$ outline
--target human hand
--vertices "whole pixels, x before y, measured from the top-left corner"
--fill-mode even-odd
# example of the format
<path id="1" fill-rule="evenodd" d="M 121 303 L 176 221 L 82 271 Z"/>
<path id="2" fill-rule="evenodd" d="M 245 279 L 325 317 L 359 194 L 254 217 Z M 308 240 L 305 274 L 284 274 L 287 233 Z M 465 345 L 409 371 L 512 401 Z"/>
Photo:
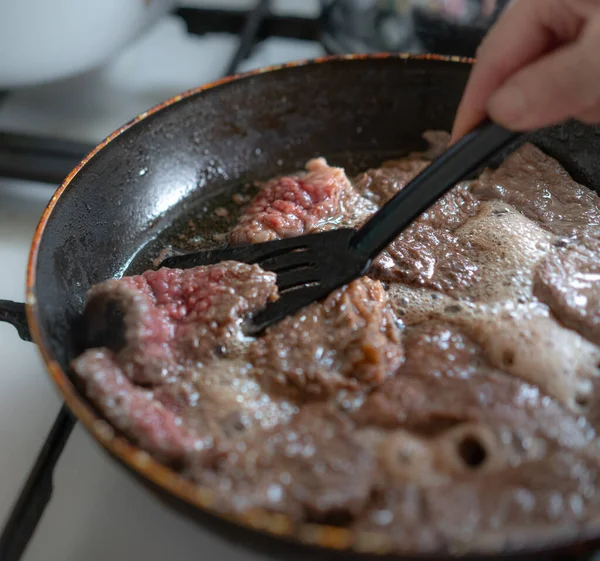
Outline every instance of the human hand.
<path id="1" fill-rule="evenodd" d="M 478 59 L 474 67 L 458 110 L 453 129 L 452 141 L 457 140 L 481 122 L 486 116 L 510 129 L 522 131 L 551 125 L 568 118 L 576 118 L 587 123 L 600 123 L 600 0 L 513 0 L 483 41 L 478 51 Z"/>

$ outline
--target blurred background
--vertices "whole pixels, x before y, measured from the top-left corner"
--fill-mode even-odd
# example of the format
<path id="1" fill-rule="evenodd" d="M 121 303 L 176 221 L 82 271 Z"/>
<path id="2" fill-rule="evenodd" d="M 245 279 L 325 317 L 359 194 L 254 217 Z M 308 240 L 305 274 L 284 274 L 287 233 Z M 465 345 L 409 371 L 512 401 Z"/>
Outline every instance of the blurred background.
<path id="1" fill-rule="evenodd" d="M 0 0 L 0 262 L 0 298 L 23 301 L 25 271 L 32 234 L 43 210 L 59 183 L 96 143 L 141 112 L 178 93 L 232 73 L 285 62 L 337 53 L 383 52 L 437 53 L 472 57 L 480 40 L 508 1 L 494 0 L 243 0 L 95 0 Z M 25 539 L 24 561 L 95 561 L 141 559 L 146 561 L 187 560 L 249 561 L 263 559 L 214 536 L 163 507 L 102 453 L 83 430 L 76 426 L 55 469 L 55 493 L 32 540 Z M 10 325 L 0 323 L 0 529 L 4 525 L 62 404 L 33 345 L 20 340 Z"/>
<path id="2" fill-rule="evenodd" d="M 32 175 L 31 160 L 19 171 L 13 157 L 6 161 L 8 150 L 43 149 L 43 136 L 79 141 L 81 146 L 54 146 L 73 156 L 45 178 L 40 168 L 39 179 L 59 181 L 67 168 L 82 156 L 87 148 L 142 111 L 175 94 L 231 73 L 292 60 L 338 53 L 398 51 L 416 53 L 431 52 L 472 57 L 482 37 L 507 1 L 487 0 L 223 0 L 210 3 L 203 0 L 105 0 L 98 2 L 79 0 L 24 0 L 0 3 L 0 132 L 16 132 L 37 135 L 37 141 L 25 146 L 25 139 L 3 135 L 0 144 L 0 175 Z"/>

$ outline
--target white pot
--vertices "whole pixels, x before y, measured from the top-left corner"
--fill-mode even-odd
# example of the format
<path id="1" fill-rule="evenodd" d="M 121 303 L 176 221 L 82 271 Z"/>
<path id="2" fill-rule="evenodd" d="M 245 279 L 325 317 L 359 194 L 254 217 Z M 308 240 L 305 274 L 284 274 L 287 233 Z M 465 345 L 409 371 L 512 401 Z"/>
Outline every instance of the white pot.
<path id="1" fill-rule="evenodd" d="M 174 0 L 0 0 L 0 90 L 8 89 L 51 81 L 84 71 L 104 63 L 120 49 L 154 23 L 172 7 Z"/>

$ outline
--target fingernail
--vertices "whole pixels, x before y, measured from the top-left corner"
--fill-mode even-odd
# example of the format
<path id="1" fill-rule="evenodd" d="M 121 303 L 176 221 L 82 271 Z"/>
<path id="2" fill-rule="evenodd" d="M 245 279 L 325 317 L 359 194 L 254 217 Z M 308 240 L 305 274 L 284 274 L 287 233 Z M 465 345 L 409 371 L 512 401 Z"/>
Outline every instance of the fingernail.
<path id="1" fill-rule="evenodd" d="M 488 111 L 491 117 L 495 120 L 505 124 L 516 124 L 525 116 L 526 110 L 526 104 L 524 96 L 520 89 L 510 85 L 503 88 L 493 95 L 488 104 Z"/>

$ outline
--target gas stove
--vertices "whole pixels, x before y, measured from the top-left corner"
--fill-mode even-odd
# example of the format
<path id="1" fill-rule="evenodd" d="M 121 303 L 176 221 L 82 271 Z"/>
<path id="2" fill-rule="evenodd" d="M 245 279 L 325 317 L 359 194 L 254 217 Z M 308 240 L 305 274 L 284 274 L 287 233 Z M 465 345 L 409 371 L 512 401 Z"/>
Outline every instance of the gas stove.
<path id="1" fill-rule="evenodd" d="M 317 0 L 260 0 L 232 0 L 218 2 L 218 8 L 205 5 L 202 0 L 191 0 L 180 6 L 105 66 L 61 81 L 0 94 L 0 258 L 4 264 L 0 281 L 0 297 L 23 302 L 25 273 L 31 239 L 39 217 L 58 184 L 92 147 L 119 126 L 150 107 L 182 91 L 229 74 L 293 60 L 318 57 L 332 51 L 332 34 L 326 41 L 322 32 L 324 3 Z M 53 452 L 59 458 L 54 471 L 54 493 L 36 529 L 34 524 L 7 527 L 0 541 L 0 561 L 45 561 L 52 558 L 63 561 L 143 559 L 147 561 L 173 559 L 184 561 L 200 558 L 223 561 L 250 560 L 263 558 L 215 536 L 164 507 L 103 453 L 87 433 L 73 423 L 67 413 L 61 412 L 61 404 L 34 345 L 20 341 L 12 326 L 0 322 L 0 355 L 3 365 L 0 376 L 0 523 L 4 524 L 14 516 L 14 505 L 58 414 Z M 423 49 L 415 36 L 407 32 L 403 50 L 417 52 Z M 1 549 L 10 544 L 12 551 Z"/>

